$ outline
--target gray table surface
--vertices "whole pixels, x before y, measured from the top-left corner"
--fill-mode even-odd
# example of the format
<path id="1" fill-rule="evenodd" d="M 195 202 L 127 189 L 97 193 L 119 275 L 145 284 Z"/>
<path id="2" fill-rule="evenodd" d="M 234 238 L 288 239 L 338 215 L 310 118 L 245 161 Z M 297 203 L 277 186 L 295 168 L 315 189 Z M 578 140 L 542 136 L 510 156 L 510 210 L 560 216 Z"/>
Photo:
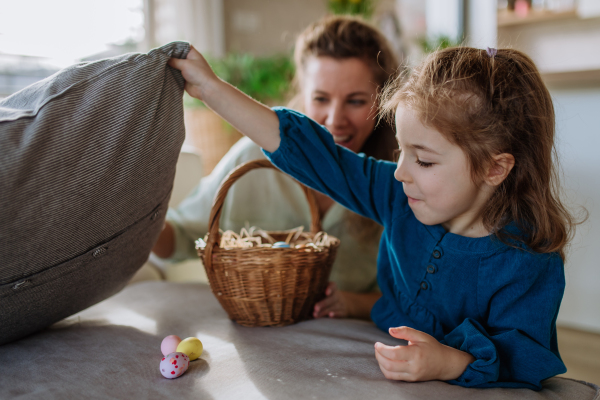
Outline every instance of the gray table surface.
<path id="1" fill-rule="evenodd" d="M 599 388 L 595 385 L 562 378 L 553 378 L 545 381 L 543 390 L 539 392 L 523 389 L 467 389 L 437 381 L 417 383 L 389 381 L 382 374 L 375 359 L 373 346 L 376 341 L 394 345 L 397 341 L 368 322 L 356 320 L 323 319 L 312 320 L 281 328 L 247 328 L 230 321 L 206 285 L 159 282 L 143 282 L 131 285 L 115 296 L 32 336 L 0 347 L 0 398 L 70 399 L 147 398 L 250 399 L 437 399 L 600 399 Z M 172 380 L 164 379 L 159 372 L 160 346 L 163 337 L 174 333 L 182 338 L 196 336 L 202 341 L 205 349 L 201 358 L 190 363 L 189 369 L 182 377 Z"/>

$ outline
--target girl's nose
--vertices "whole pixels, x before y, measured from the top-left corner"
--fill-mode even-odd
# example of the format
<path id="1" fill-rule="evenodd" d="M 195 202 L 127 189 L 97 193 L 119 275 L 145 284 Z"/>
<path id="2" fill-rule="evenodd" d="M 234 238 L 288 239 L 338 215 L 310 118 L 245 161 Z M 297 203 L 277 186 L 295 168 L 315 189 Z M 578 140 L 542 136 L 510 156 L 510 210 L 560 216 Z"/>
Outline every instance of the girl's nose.
<path id="1" fill-rule="evenodd" d="M 345 117 L 343 105 L 340 101 L 332 101 L 330 105 L 327 110 L 327 114 L 325 122 L 325 126 L 329 128 L 337 127 L 342 126 L 345 122 Z"/>
<path id="2" fill-rule="evenodd" d="M 397 163 L 397 167 L 394 174 L 395 179 L 401 182 L 405 183 L 409 183 L 411 179 L 406 167 L 406 162 L 404 159 L 403 153 L 402 152 L 399 156 L 398 162 Z"/>

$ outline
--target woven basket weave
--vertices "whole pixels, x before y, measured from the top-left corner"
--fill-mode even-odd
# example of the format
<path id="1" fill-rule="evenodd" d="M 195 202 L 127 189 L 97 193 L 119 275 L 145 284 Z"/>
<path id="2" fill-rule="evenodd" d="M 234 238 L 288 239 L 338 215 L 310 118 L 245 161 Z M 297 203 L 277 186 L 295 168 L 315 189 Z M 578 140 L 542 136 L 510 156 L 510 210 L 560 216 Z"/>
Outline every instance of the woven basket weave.
<path id="1" fill-rule="evenodd" d="M 264 247 L 223 249 L 219 247 L 220 238 L 219 221 L 225 196 L 233 183 L 248 171 L 259 168 L 276 168 L 267 160 L 255 160 L 241 165 L 232 171 L 223 181 L 214 199 L 209 221 L 209 232 L 205 247 L 198 247 L 198 253 L 202 260 L 206 271 L 212 292 L 228 314 L 229 318 L 244 326 L 284 326 L 310 318 L 315 303 L 323 298 L 340 240 L 329 235 L 324 246 L 297 248 L 276 248 Z M 310 206 L 311 218 L 311 232 L 304 235 L 313 237 L 322 230 L 317 202 L 309 189 L 302 186 Z M 290 232 L 282 231 L 269 231 L 268 234 L 278 241 L 284 241 Z"/>

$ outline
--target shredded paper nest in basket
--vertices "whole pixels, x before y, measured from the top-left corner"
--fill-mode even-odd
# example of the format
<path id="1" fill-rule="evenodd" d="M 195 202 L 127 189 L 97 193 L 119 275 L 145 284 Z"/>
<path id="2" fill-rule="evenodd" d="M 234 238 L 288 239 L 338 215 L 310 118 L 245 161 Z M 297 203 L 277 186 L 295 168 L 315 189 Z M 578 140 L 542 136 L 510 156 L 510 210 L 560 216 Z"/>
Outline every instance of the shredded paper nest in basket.
<path id="1" fill-rule="evenodd" d="M 230 230 L 224 232 L 220 230 L 221 238 L 218 246 L 223 249 L 231 249 L 266 248 L 271 248 L 277 241 L 266 231 L 256 227 L 252 227 L 248 229 L 243 228 L 239 234 Z M 301 226 L 285 232 L 289 233 L 284 241 L 291 248 L 301 249 L 302 248 L 311 248 L 318 251 L 325 247 L 329 247 L 329 239 L 327 233 L 321 231 L 315 235 L 303 232 L 305 227 Z M 208 237 L 208 233 L 204 238 L 196 240 L 196 249 L 200 249 L 205 248 Z"/>

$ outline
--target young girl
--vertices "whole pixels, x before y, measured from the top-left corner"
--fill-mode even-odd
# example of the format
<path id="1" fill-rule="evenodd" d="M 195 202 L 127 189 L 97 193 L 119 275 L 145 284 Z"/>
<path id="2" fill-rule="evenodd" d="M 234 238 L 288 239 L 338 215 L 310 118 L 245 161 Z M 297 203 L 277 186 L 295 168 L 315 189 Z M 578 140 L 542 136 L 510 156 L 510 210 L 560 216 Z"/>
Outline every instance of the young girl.
<path id="1" fill-rule="evenodd" d="M 182 71 L 189 94 L 200 99 L 263 148 L 275 166 L 352 210 L 384 225 L 378 261 L 378 283 L 383 294 L 371 309 L 371 317 L 378 327 L 395 337 L 408 340 L 408 345 L 392 347 L 376 342 L 375 355 L 386 378 L 407 381 L 442 380 L 468 387 L 521 387 L 540 389 L 542 380 L 566 371 L 557 348 L 555 323 L 564 289 L 564 249 L 572 231 L 573 220 L 558 199 L 554 152 L 554 114 L 551 99 L 532 60 L 516 50 L 453 48 L 432 53 L 412 74 L 406 82 L 399 80 L 383 92 L 381 108 L 395 114 L 397 137 L 401 152 L 397 164 L 365 157 L 338 146 L 324 128 L 302 114 L 284 108 L 268 109 L 216 77 L 199 52 L 192 50 L 185 61 L 173 59 L 170 65 Z"/>

